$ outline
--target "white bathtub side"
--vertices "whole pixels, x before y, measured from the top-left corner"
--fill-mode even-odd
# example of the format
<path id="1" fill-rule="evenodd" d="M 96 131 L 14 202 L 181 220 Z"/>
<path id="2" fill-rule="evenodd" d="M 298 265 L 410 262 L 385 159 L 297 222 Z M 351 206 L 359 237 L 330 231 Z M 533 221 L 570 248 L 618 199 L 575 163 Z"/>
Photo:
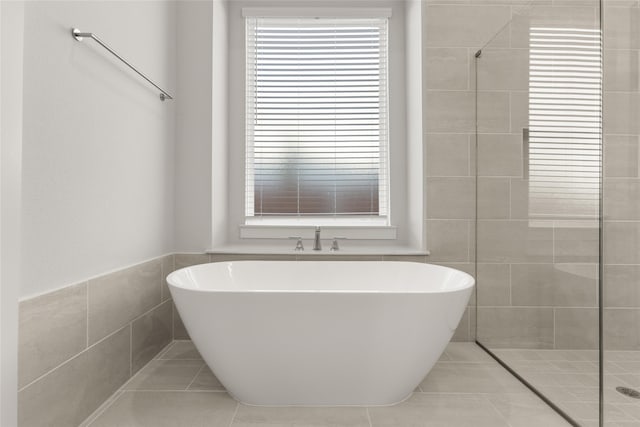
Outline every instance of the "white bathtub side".
<path id="1" fill-rule="evenodd" d="M 411 293 L 335 293 L 201 292 L 171 285 L 171 292 L 186 328 L 207 363 L 232 395 L 244 403 L 259 405 L 385 405 L 399 402 L 409 395 L 437 361 L 453 334 L 468 302 L 472 287 L 452 292 L 419 294 Z"/>

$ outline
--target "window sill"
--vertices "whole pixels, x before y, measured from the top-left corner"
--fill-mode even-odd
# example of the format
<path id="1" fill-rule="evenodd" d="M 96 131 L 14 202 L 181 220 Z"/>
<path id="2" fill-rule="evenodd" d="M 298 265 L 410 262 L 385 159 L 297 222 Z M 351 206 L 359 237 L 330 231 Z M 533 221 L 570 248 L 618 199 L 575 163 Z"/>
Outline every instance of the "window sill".
<path id="1" fill-rule="evenodd" d="M 335 237 L 357 240 L 393 240 L 397 239 L 397 228 L 393 226 L 321 226 L 321 233 L 323 240 L 330 240 Z M 287 239 L 291 237 L 314 238 L 315 226 L 302 225 L 298 226 L 272 225 L 240 225 L 240 239 Z"/>
<path id="2" fill-rule="evenodd" d="M 323 241 L 323 249 L 320 251 L 315 251 L 311 249 L 311 244 L 309 244 L 309 248 L 304 251 L 294 251 L 295 244 L 288 243 L 284 245 L 232 245 L 213 248 L 206 251 L 207 254 L 231 254 L 254 255 L 290 255 L 303 257 L 306 256 L 357 256 L 378 255 L 397 256 L 401 255 L 406 256 L 430 256 L 429 250 L 416 250 L 415 248 L 398 246 L 379 246 L 357 247 L 351 248 L 347 247 L 348 243 L 344 243 L 339 251 L 329 251 L 331 241 Z"/>

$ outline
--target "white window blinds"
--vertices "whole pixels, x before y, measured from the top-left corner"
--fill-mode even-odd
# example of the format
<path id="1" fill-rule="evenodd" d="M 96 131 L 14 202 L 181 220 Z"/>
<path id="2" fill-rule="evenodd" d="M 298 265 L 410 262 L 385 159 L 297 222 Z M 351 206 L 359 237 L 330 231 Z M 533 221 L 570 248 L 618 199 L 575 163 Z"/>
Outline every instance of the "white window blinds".
<path id="1" fill-rule="evenodd" d="M 532 217 L 593 218 L 598 215 L 601 137 L 601 58 L 600 31 L 596 29 L 562 28 L 530 28 L 529 135 L 528 167 L 529 171 L 529 212 Z"/>
<path id="2" fill-rule="evenodd" d="M 273 216 L 354 216 L 387 217 L 388 162 L 387 51 L 387 19 L 299 18 L 249 18 L 246 23 L 246 217 Z"/>

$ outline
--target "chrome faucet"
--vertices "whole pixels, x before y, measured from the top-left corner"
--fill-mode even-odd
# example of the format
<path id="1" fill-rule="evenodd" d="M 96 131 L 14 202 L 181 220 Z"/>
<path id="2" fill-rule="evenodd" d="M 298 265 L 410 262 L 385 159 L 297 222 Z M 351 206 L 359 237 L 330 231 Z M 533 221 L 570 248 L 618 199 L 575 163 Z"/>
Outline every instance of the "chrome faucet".
<path id="1" fill-rule="evenodd" d="M 313 250 L 315 251 L 319 251 L 322 250 L 320 236 L 321 229 L 318 225 L 315 229 L 315 234 Z"/>
<path id="2" fill-rule="evenodd" d="M 340 240 L 344 240 L 347 238 L 345 237 L 334 237 L 332 243 L 331 248 L 330 246 L 330 251 L 338 251 L 340 250 L 338 242 Z"/>
<path id="3" fill-rule="evenodd" d="M 291 236 L 293 237 L 289 237 L 289 239 L 293 239 L 297 240 L 297 242 L 294 250 L 297 252 L 304 251 L 304 247 L 303 245 L 302 238 L 299 236 Z"/>

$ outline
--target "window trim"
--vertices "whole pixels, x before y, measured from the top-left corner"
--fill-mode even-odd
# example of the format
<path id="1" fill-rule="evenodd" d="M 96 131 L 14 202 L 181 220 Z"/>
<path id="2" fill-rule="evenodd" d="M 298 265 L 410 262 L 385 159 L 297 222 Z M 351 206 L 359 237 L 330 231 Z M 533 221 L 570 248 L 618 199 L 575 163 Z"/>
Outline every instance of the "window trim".
<path id="1" fill-rule="evenodd" d="M 270 18 L 307 17 L 330 18 L 392 18 L 392 8 L 351 8 L 347 7 L 343 8 L 303 7 L 282 8 L 276 7 L 242 7 L 242 18 Z"/>

